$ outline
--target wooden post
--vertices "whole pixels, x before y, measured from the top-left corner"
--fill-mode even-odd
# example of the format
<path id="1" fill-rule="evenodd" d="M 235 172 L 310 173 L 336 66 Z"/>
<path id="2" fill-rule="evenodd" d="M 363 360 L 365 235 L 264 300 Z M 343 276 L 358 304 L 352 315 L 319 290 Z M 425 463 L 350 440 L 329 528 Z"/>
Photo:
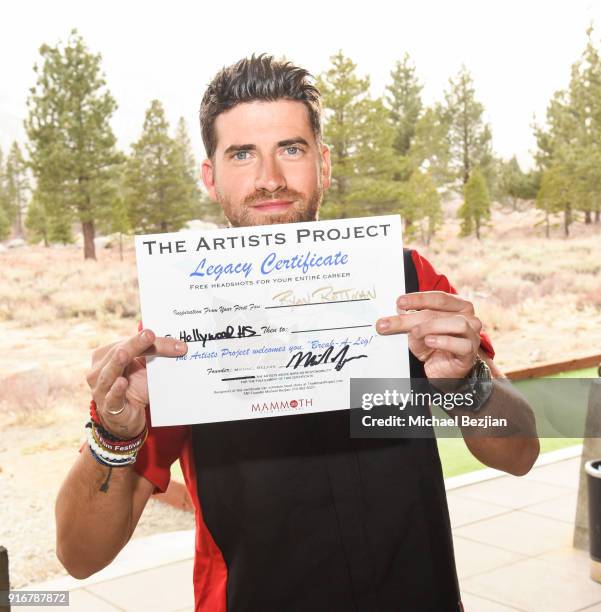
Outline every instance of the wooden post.
<path id="1" fill-rule="evenodd" d="M 8 558 L 8 553 L 5 547 L 0 546 L 0 591 L 10 591 L 9 569 Z M 0 612 L 10 612 L 10 604 L 2 605 L 0 602 Z"/>
<path id="2" fill-rule="evenodd" d="M 585 462 L 596 459 L 601 459 L 601 378 L 592 381 L 589 396 L 589 400 L 583 449 L 581 460 L 580 476 L 573 542 L 573 547 L 588 550 L 589 544 L 588 505 L 587 476 L 584 470 Z"/>

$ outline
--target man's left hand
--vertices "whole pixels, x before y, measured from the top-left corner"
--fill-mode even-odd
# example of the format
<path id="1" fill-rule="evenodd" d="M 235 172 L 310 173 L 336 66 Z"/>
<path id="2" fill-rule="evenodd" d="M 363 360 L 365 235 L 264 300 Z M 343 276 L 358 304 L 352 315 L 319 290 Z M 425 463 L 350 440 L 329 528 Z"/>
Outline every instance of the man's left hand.
<path id="1" fill-rule="evenodd" d="M 426 376 L 430 379 L 462 379 L 469 373 L 475 363 L 480 343 L 481 321 L 476 317 L 472 303 L 456 295 L 438 291 L 427 291 L 407 294 L 397 298 L 397 315 L 380 319 L 376 323 L 376 330 L 383 335 L 407 333 L 410 351 L 424 364 Z"/>

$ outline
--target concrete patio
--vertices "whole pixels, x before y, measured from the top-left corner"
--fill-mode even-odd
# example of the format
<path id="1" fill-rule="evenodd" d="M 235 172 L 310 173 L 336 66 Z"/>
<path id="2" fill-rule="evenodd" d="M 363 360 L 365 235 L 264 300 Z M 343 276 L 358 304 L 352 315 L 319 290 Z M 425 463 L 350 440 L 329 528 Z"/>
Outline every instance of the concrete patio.
<path id="1" fill-rule="evenodd" d="M 517 478 L 486 470 L 447 480 L 447 487 L 460 583 L 466 612 L 552 612 L 601 611 L 601 585 L 590 580 L 587 553 L 573 549 L 571 545 L 577 493 L 580 450 L 572 448 L 542 456 L 528 476 Z M 193 610 L 192 570 L 193 562 L 193 532 L 176 532 L 132 541 L 109 568 L 84 581 L 67 578 L 29 587 L 33 589 L 68 589 L 70 593 L 70 610 L 79 612 L 140 611 L 172 612 Z"/>

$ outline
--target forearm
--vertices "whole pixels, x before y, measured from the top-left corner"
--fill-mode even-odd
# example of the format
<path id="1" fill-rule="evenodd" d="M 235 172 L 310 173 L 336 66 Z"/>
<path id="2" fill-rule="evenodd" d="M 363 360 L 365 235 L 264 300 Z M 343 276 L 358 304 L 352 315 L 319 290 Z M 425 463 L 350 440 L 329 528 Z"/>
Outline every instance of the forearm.
<path id="1" fill-rule="evenodd" d="M 495 427 L 462 426 L 461 430 L 466 444 L 472 454 L 485 465 L 516 475 L 524 475 L 529 471 L 539 454 L 539 444 L 533 411 L 527 402 L 511 385 L 506 379 L 497 378 L 493 380 L 493 391 L 484 406 L 476 414 L 458 409 L 452 410 L 453 414 L 464 415 L 472 417 L 490 417 L 494 419 L 503 419 L 508 424 Z"/>
<path id="2" fill-rule="evenodd" d="M 110 563 L 127 542 L 132 532 L 132 485 L 133 471 L 131 466 L 125 467 L 113 468 L 106 491 L 100 490 L 109 473 L 109 468 L 99 464 L 92 456 L 88 448 L 84 448 L 66 478 L 59 492 L 55 506 L 57 534 L 57 556 L 70 574 L 77 578 L 84 578 L 98 571 Z"/>

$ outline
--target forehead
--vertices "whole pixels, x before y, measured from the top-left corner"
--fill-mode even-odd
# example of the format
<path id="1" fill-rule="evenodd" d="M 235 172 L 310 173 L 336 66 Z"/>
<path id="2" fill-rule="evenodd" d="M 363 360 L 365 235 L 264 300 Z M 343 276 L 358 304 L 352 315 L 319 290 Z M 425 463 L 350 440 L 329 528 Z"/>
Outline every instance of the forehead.
<path id="1" fill-rule="evenodd" d="M 274 101 L 255 101 L 242 103 L 219 115 L 215 121 L 215 127 L 217 139 L 217 150 L 223 150 L 233 144 L 268 144 L 296 136 L 302 136 L 309 142 L 314 142 L 314 136 L 309 117 L 308 110 L 303 102 L 292 100 L 278 100 Z"/>

